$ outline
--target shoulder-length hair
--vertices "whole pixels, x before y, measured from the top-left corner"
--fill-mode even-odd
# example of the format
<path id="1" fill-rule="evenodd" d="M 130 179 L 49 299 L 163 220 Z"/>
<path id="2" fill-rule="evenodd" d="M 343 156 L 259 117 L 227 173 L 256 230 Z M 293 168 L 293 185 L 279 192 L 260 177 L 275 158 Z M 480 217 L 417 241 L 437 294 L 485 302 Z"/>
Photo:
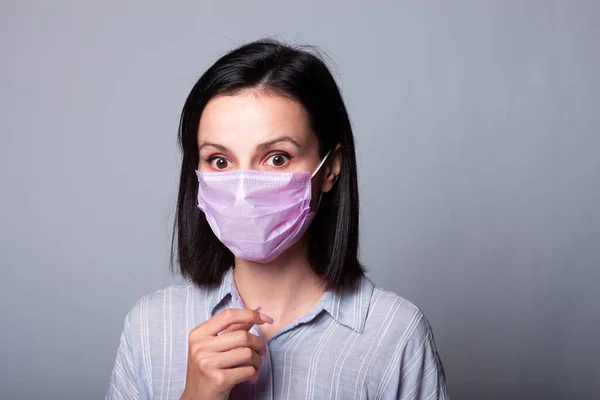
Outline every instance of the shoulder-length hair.
<path id="1" fill-rule="evenodd" d="M 307 233 L 309 244 L 308 258 L 312 269 L 323 279 L 329 289 L 341 289 L 353 286 L 365 272 L 358 259 L 359 209 L 357 170 L 353 134 L 346 108 L 335 80 L 326 65 L 315 53 L 304 47 L 294 47 L 272 40 L 260 40 L 242 46 L 223 56 L 200 77 L 187 98 L 181 114 L 178 137 L 182 153 L 182 159 L 178 198 L 171 250 L 172 268 L 177 261 L 182 275 L 200 285 L 213 285 L 219 283 L 224 273 L 233 265 L 234 256 L 215 236 L 206 220 L 204 213 L 197 207 L 198 182 L 195 174 L 199 161 L 197 134 L 200 118 L 206 104 L 215 96 L 226 95 L 253 88 L 270 94 L 285 96 L 299 102 L 306 110 L 312 130 L 318 138 L 321 157 L 339 144 L 342 158 L 342 165 L 338 180 L 330 192 L 323 194 L 319 209 Z"/>

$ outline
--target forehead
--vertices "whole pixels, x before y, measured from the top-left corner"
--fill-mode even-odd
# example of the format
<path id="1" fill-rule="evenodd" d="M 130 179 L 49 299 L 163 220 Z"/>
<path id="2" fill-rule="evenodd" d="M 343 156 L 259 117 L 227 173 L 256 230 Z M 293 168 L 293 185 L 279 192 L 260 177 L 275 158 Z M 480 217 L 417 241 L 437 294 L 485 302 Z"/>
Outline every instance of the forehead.
<path id="1" fill-rule="evenodd" d="M 210 100 L 203 111 L 200 119 L 198 131 L 198 143 L 200 144 L 205 141 L 215 142 L 231 148 L 242 148 L 266 142 L 280 136 L 289 136 L 301 144 L 316 138 L 310 129 L 306 112 L 300 103 L 289 98 L 281 96 L 259 93 L 255 91 L 246 91 L 233 95 L 221 95 Z"/>

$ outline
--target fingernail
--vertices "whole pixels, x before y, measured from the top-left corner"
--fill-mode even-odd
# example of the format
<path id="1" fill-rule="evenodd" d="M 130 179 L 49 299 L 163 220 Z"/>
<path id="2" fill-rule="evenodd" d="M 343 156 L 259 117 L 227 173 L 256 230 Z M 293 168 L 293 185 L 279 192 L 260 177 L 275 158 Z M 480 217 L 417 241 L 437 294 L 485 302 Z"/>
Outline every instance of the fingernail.
<path id="1" fill-rule="evenodd" d="M 265 314 L 259 312 L 260 317 L 262 321 L 266 323 L 273 324 L 274 320 L 270 317 Z"/>

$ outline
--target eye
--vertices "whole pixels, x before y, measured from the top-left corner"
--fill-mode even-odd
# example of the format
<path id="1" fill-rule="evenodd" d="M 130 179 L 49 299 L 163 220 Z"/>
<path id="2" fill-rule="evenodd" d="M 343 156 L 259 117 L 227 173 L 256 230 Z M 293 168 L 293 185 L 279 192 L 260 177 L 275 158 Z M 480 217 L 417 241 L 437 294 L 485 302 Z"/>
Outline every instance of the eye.
<path id="1" fill-rule="evenodd" d="M 220 157 L 216 157 L 209 160 L 210 164 L 213 169 L 220 170 L 224 170 L 229 168 L 230 166 L 230 162 L 226 158 Z"/>
<path id="2" fill-rule="evenodd" d="M 278 168 L 279 167 L 281 167 L 285 165 L 289 162 L 291 158 L 290 156 L 285 154 L 279 153 L 280 154 L 275 154 L 271 156 L 267 159 L 267 165 Z"/>

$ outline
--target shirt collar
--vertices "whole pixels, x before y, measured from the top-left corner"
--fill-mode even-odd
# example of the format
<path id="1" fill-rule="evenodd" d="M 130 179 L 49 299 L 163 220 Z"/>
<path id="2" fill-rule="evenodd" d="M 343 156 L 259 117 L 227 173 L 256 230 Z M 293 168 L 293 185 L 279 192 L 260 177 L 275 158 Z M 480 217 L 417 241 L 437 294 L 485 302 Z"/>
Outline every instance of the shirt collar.
<path id="1" fill-rule="evenodd" d="M 374 285 L 371 280 L 364 276 L 359 279 L 355 288 L 348 288 L 341 290 L 327 290 L 317 305 L 310 314 L 316 315 L 323 309 L 332 316 L 337 322 L 346 326 L 359 333 L 363 333 Z M 212 287 L 207 292 L 207 311 L 210 315 L 214 315 L 216 308 L 231 295 L 234 304 L 241 306 L 242 302 L 237 291 L 233 276 L 233 268 L 229 268 L 223 276 L 220 284 Z"/>
<path id="2" fill-rule="evenodd" d="M 242 302 L 238 300 L 240 299 L 235 286 L 233 275 L 233 267 L 230 267 L 223 276 L 219 285 L 213 286 L 207 291 L 207 312 L 209 312 L 211 316 L 214 316 L 216 307 L 221 304 L 226 298 L 235 294 L 239 304 L 241 306 Z"/>
<path id="3" fill-rule="evenodd" d="M 341 290 L 331 290 L 327 291 L 324 297 L 325 301 L 323 307 L 336 321 L 350 328 L 359 333 L 363 333 L 374 285 L 366 276 L 362 276 L 355 287 Z"/>

